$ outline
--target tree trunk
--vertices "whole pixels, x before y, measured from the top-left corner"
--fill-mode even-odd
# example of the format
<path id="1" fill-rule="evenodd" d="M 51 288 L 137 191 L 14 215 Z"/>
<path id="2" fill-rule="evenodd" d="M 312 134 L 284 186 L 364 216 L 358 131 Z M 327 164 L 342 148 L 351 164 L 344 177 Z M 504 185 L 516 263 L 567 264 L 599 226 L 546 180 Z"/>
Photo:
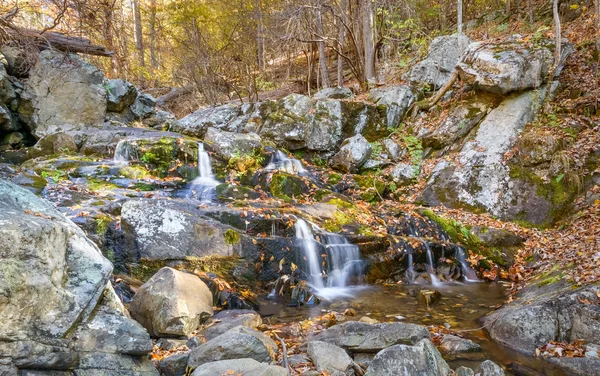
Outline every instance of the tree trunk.
<path id="1" fill-rule="evenodd" d="M 364 67 L 365 81 L 370 85 L 376 83 L 375 56 L 375 47 L 373 29 L 373 13 L 371 0 L 361 0 L 362 15 L 362 31 L 364 50 Z"/>
<path id="2" fill-rule="evenodd" d="M 558 0 L 553 0 L 553 10 L 555 29 L 555 66 L 558 66 L 560 61 L 561 55 L 561 27 L 559 14 L 558 7 Z"/>
<path id="3" fill-rule="evenodd" d="M 346 12 L 347 5 L 346 4 L 346 0 L 340 0 L 340 17 L 338 20 L 339 25 L 338 28 L 338 47 L 340 52 L 343 52 L 344 45 L 345 39 L 345 24 L 347 23 Z M 343 56 L 340 54 L 338 54 L 337 59 L 337 83 L 339 87 L 342 87 L 344 83 L 343 76 Z"/>
<path id="4" fill-rule="evenodd" d="M 156 0 L 150 0 L 150 19 L 149 23 L 150 31 L 150 38 L 151 66 L 154 70 L 158 68 L 158 64 L 156 50 L 156 18 L 157 4 Z"/>
<path id="5" fill-rule="evenodd" d="M 528 0 L 528 13 L 529 21 L 530 25 L 533 25 L 534 20 L 533 13 L 533 0 Z"/>
<path id="6" fill-rule="evenodd" d="M 327 61 L 325 49 L 324 35 L 324 31 L 322 19 L 322 9 L 320 6 L 317 12 L 316 21 L 316 25 L 318 36 L 319 66 L 320 64 L 320 74 L 322 86 L 324 88 L 330 87 L 329 76 L 327 65 Z"/>
<path id="7" fill-rule="evenodd" d="M 457 3 L 457 32 L 458 48 L 459 56 L 462 55 L 463 50 L 464 46 L 462 45 L 463 23 L 463 0 L 458 0 Z"/>
<path id="8" fill-rule="evenodd" d="M 137 50 L 139 64 L 141 67 L 145 67 L 144 47 L 143 42 L 142 24 L 141 17 L 140 3 L 139 0 L 133 0 L 132 3 L 133 7 L 134 19 L 134 34 L 135 42 Z"/>
<path id="9" fill-rule="evenodd" d="M 511 0 L 506 0 L 506 17 L 509 18 L 510 18 L 511 14 Z"/>
<path id="10" fill-rule="evenodd" d="M 596 43 L 596 48 L 599 55 L 600 55 L 600 0 L 595 0 L 594 3 L 595 9 L 595 13 Z M 600 61 L 600 56 L 599 59 Z"/>
<path id="11" fill-rule="evenodd" d="M 264 55 L 264 45 L 263 26 L 262 9 L 260 0 L 256 0 L 257 26 L 256 31 L 257 53 L 257 62 L 259 71 L 262 72 L 264 69 L 265 62 Z"/>

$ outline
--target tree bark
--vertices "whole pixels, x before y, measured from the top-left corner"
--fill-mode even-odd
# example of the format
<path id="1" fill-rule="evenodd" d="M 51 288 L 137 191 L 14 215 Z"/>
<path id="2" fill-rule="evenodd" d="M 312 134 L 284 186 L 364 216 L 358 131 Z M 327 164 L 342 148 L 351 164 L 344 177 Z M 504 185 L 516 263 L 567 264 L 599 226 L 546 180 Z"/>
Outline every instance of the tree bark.
<path id="1" fill-rule="evenodd" d="M 347 5 L 345 0 L 340 0 L 340 17 L 338 20 L 338 46 L 340 52 L 343 52 L 344 48 L 345 38 L 345 24 L 347 23 L 346 12 Z M 344 59 L 341 53 L 338 53 L 337 60 L 337 83 L 339 87 L 342 87 L 344 83 L 343 74 L 343 61 Z"/>
<path id="2" fill-rule="evenodd" d="M 47 31 L 42 34 L 36 30 L 21 28 L 7 28 L 6 31 L 9 35 L 13 35 L 26 38 L 31 39 L 36 46 L 40 49 L 47 49 L 51 47 L 64 52 L 70 52 L 86 54 L 97 56 L 110 57 L 114 55 L 114 52 L 108 50 L 102 46 L 91 44 L 90 40 L 86 38 L 69 36 L 55 32 L 51 32 Z"/>
<path id="3" fill-rule="evenodd" d="M 457 3 L 457 32 L 458 48 L 459 56 L 462 55 L 463 50 L 464 46 L 462 45 L 463 23 L 463 0 L 458 0 Z"/>
<path id="4" fill-rule="evenodd" d="M 321 83 L 323 88 L 327 88 L 330 87 L 329 75 L 327 67 L 327 59 L 325 49 L 324 35 L 324 31 L 322 17 L 322 6 L 317 9 L 316 21 L 316 25 L 318 36 L 318 42 L 319 60 Z"/>
<path id="5" fill-rule="evenodd" d="M 373 29 L 373 13 L 371 0 L 361 0 L 362 30 L 364 50 L 364 67 L 365 81 L 370 85 L 376 83 L 375 56 L 375 47 Z"/>
<path id="6" fill-rule="evenodd" d="M 143 42 L 143 37 L 141 15 L 140 4 L 140 0 L 132 0 L 133 9 L 134 17 L 134 36 L 137 50 L 139 66 L 145 67 L 144 47 Z"/>
<path id="7" fill-rule="evenodd" d="M 594 1 L 595 13 L 595 21 L 596 41 L 596 48 L 599 55 L 600 55 L 600 0 L 596 0 Z M 600 61 L 600 56 L 599 59 Z"/>
<path id="8" fill-rule="evenodd" d="M 257 52 L 257 62 L 259 71 L 262 72 L 264 69 L 265 64 L 264 53 L 264 45 L 263 26 L 262 9 L 260 0 L 256 0 L 257 27 L 256 30 Z"/>
<path id="9" fill-rule="evenodd" d="M 553 10 L 555 29 L 555 66 L 559 66 L 561 55 L 561 29 L 560 18 L 558 8 L 558 0 L 553 0 Z"/>
<path id="10" fill-rule="evenodd" d="M 509 18 L 510 18 L 511 14 L 511 0 L 506 0 L 506 17 Z"/>
<path id="11" fill-rule="evenodd" d="M 149 22 L 150 32 L 150 42 L 151 66 L 154 70 L 158 68 L 157 54 L 156 47 L 156 20 L 157 4 L 156 0 L 150 0 L 150 18 Z"/>

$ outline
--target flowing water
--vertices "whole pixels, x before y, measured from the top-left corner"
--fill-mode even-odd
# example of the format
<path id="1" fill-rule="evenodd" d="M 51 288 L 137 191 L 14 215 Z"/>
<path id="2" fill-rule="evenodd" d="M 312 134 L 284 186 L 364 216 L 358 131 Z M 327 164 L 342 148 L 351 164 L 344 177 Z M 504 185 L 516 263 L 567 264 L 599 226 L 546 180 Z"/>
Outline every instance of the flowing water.
<path id="1" fill-rule="evenodd" d="M 465 251 L 461 246 L 457 246 L 455 257 L 459 262 L 461 264 L 461 268 L 464 280 L 468 282 L 480 282 L 477 276 L 475 271 L 470 267 L 466 259 Z"/>
<path id="2" fill-rule="evenodd" d="M 267 170 L 277 170 L 286 172 L 292 174 L 297 175 L 301 175 L 306 173 L 307 171 L 299 160 L 289 157 L 281 151 L 278 150 L 273 154 L 269 163 L 265 168 Z"/>
<path id="3" fill-rule="evenodd" d="M 116 145 L 114 154 L 113 159 L 113 163 L 116 165 L 128 165 L 130 160 L 134 159 L 135 152 L 133 151 L 129 140 L 120 140 Z"/>
<path id="4" fill-rule="evenodd" d="M 360 282 L 363 265 L 358 247 L 350 242 L 344 237 L 338 234 L 322 232 L 318 228 L 320 242 L 316 239 L 308 223 L 302 219 L 298 219 L 295 224 L 296 236 L 296 243 L 300 249 L 304 262 L 300 263 L 303 272 L 307 275 L 308 283 L 315 291 L 318 296 L 326 300 L 331 300 L 336 298 L 352 296 L 350 284 L 353 280 Z"/>
<path id="5" fill-rule="evenodd" d="M 426 249 L 426 253 L 428 262 L 428 265 L 427 270 L 431 279 L 431 282 L 434 287 L 438 287 L 442 285 L 443 284 L 438 278 L 436 275 L 436 270 L 432 251 L 431 250 L 429 243 L 427 241 L 423 241 L 423 243 Z"/>
<path id="6" fill-rule="evenodd" d="M 216 198 L 216 186 L 221 183 L 215 179 L 213 172 L 209 154 L 204 149 L 204 145 L 200 142 L 198 145 L 198 170 L 199 176 L 191 182 L 187 192 L 186 197 L 190 198 L 194 198 L 202 202 L 207 203 L 214 201 Z"/>

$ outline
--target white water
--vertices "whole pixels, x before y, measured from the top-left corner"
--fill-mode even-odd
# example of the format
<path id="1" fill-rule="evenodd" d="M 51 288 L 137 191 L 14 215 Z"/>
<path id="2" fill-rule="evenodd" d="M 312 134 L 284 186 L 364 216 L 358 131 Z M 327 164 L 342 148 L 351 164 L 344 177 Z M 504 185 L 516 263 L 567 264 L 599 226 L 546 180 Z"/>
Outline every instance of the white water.
<path id="1" fill-rule="evenodd" d="M 267 170 L 278 170 L 286 172 L 291 174 L 298 175 L 304 174 L 307 171 L 299 160 L 292 158 L 290 158 L 282 152 L 278 150 L 273 154 L 269 163 L 265 168 Z"/>
<path id="2" fill-rule="evenodd" d="M 426 249 L 427 254 L 428 266 L 428 272 L 430 276 L 432 285 L 435 287 L 439 287 L 443 284 L 437 277 L 435 272 L 435 268 L 433 258 L 433 254 L 428 243 L 426 241 L 422 241 Z"/>
<path id="3" fill-rule="evenodd" d="M 199 176 L 192 181 L 186 196 L 191 198 L 195 198 L 205 203 L 214 201 L 216 195 L 215 190 L 216 186 L 220 184 L 220 182 L 214 178 L 210 158 L 207 152 L 205 151 L 202 143 L 198 143 L 198 168 Z"/>
<path id="4" fill-rule="evenodd" d="M 296 235 L 296 240 L 306 261 L 305 272 L 308 276 L 308 284 L 315 290 L 317 295 L 327 301 L 335 298 L 353 296 L 350 292 L 349 282 L 352 277 L 361 275 L 362 263 L 359 250 L 357 246 L 348 242 L 346 238 L 338 234 L 322 233 L 323 243 L 317 242 L 308 224 L 303 219 L 298 219 L 295 225 Z M 327 258 L 325 264 L 322 263 L 321 252 L 324 247 Z"/>
<path id="5" fill-rule="evenodd" d="M 479 282 L 475 271 L 471 268 L 466 260 L 465 250 L 461 247 L 457 247 L 456 254 L 456 258 L 460 263 L 464 279 L 468 282 Z"/>
<path id="6" fill-rule="evenodd" d="M 114 165 L 124 165 L 122 166 L 128 165 L 128 162 L 133 159 L 132 156 L 132 150 L 131 145 L 129 141 L 124 139 L 119 141 L 116 146 L 113 158 Z"/>

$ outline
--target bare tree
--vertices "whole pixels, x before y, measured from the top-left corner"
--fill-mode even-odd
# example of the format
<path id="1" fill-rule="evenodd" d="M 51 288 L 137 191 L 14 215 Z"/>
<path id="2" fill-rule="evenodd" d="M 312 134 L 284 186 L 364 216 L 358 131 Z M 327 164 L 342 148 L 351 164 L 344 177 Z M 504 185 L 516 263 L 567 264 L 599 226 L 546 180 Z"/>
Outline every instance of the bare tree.
<path id="1" fill-rule="evenodd" d="M 150 30 L 150 50 L 151 66 L 154 70 L 158 68 L 157 52 L 156 45 L 156 22 L 157 4 L 156 0 L 151 0 L 150 3 L 149 26 Z"/>
<path id="2" fill-rule="evenodd" d="M 463 0 L 458 0 L 457 3 L 457 35 L 459 54 L 460 56 L 462 54 L 464 46 L 462 45 L 463 25 Z"/>
<path id="3" fill-rule="evenodd" d="M 330 87 L 329 76 L 327 65 L 327 61 L 325 47 L 325 38 L 323 24 L 322 9 L 323 9 L 320 5 L 316 10 L 316 24 L 319 55 L 319 62 L 321 78 L 322 87 L 326 88 Z"/>
<path id="4" fill-rule="evenodd" d="M 338 46 L 339 52 L 337 58 L 337 83 L 339 87 L 343 86 L 344 82 L 343 77 L 344 60 L 343 53 L 345 38 L 345 29 L 347 21 L 346 15 L 346 11 L 347 7 L 346 0 L 340 0 L 340 15 L 338 21 Z M 598 2 L 599 0 L 595 0 Z"/>
<path id="5" fill-rule="evenodd" d="M 600 0 L 595 0 L 594 5 L 595 11 L 595 15 L 596 46 L 599 56 L 600 54 Z M 600 56 L 599 59 L 600 61 Z"/>
<path id="6" fill-rule="evenodd" d="M 139 63 L 141 67 L 145 67 L 144 46 L 143 41 L 142 22 L 141 17 L 140 0 L 132 0 L 133 11 L 134 15 L 134 36 L 137 50 L 138 58 Z"/>
<path id="7" fill-rule="evenodd" d="M 558 66 L 561 56 L 562 51 L 561 50 L 561 26 L 559 13 L 558 8 L 558 0 L 553 0 L 553 12 L 555 28 L 555 66 Z"/>
<path id="8" fill-rule="evenodd" d="M 376 83 L 375 56 L 375 48 L 373 26 L 373 13 L 371 0 L 360 0 L 361 6 L 362 31 L 364 50 L 364 70 L 365 80 L 369 85 Z"/>
<path id="9" fill-rule="evenodd" d="M 263 23 L 262 8 L 260 0 L 256 0 L 255 4 L 256 6 L 256 24 L 257 22 L 256 31 L 257 55 L 257 62 L 260 73 L 264 70 L 265 61 L 264 54 L 264 46 Z"/>

